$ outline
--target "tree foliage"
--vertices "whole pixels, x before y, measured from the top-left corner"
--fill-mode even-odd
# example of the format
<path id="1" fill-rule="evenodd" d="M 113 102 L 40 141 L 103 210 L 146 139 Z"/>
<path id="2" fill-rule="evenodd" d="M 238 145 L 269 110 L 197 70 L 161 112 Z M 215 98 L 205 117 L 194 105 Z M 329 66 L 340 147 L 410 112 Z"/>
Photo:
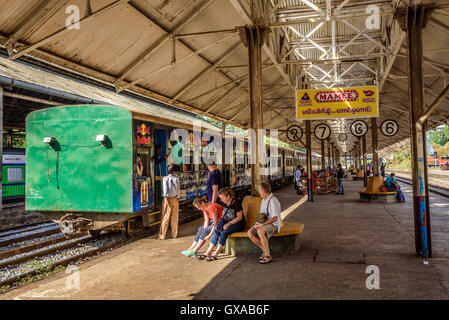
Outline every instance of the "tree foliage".
<path id="1" fill-rule="evenodd" d="M 449 141 L 449 126 L 447 125 L 446 125 L 442 127 L 444 128 L 439 128 L 435 130 L 429 132 L 429 137 L 432 144 L 432 145 L 436 144 L 437 145 L 442 146 L 446 145 Z"/>

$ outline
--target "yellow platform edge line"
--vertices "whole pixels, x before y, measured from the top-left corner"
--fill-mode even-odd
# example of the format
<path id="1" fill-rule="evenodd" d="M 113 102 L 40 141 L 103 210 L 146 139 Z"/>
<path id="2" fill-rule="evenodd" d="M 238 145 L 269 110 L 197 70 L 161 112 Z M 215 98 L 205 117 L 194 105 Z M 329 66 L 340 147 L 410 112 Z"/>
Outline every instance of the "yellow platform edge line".
<path id="1" fill-rule="evenodd" d="M 308 196 L 306 195 L 304 195 L 300 200 L 286 209 L 281 212 L 281 219 L 283 220 L 292 212 L 300 206 L 307 201 Z"/>

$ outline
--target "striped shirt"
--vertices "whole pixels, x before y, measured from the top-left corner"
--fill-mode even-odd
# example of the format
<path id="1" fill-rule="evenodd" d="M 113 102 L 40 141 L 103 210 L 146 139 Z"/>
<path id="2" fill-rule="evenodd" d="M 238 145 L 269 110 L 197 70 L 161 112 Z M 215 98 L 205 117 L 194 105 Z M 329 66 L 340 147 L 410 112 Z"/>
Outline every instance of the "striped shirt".
<path id="1" fill-rule="evenodd" d="M 170 174 L 162 179 L 162 197 L 180 197 L 180 185 L 179 178 L 172 174 Z"/>

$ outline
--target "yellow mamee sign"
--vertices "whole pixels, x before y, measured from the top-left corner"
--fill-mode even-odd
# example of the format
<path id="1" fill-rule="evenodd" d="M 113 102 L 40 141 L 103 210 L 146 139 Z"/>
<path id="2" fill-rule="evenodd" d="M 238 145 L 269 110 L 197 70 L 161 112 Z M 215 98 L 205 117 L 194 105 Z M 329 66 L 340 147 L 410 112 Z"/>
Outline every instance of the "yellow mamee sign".
<path id="1" fill-rule="evenodd" d="M 339 88 L 332 89 L 306 90 L 296 90 L 296 111 L 297 119 L 309 120 L 324 119 L 347 118 L 359 118 L 378 117 L 378 95 L 376 86 L 369 86 L 365 87 Z"/>

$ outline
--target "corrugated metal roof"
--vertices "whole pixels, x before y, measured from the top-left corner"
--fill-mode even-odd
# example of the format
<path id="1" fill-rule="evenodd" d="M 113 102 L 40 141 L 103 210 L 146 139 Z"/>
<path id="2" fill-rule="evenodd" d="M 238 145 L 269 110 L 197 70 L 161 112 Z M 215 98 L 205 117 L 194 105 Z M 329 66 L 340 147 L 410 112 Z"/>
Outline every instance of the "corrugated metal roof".
<path id="1" fill-rule="evenodd" d="M 0 57 L 0 76 L 40 86 L 54 89 L 99 101 L 108 104 L 125 108 L 136 114 L 144 114 L 156 119 L 163 119 L 183 124 L 193 124 L 194 121 L 199 121 L 204 128 L 220 130 L 206 122 L 200 120 L 193 115 L 189 115 L 184 112 L 179 112 L 154 104 L 115 93 L 102 88 L 66 77 L 18 62 L 10 61 L 6 58 Z"/>

